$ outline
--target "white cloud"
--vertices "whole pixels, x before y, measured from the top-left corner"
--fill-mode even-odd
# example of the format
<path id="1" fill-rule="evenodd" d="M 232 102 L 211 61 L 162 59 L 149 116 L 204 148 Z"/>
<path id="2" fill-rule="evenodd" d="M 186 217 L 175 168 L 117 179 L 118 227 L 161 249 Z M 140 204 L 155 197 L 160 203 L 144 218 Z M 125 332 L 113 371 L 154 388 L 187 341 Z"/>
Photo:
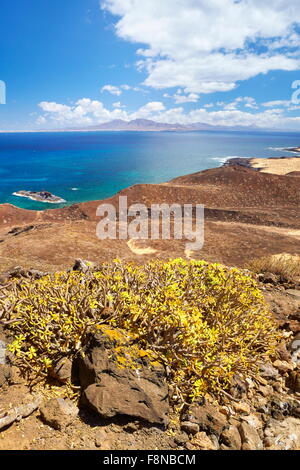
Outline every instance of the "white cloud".
<path id="1" fill-rule="evenodd" d="M 265 107 L 275 107 L 277 106 L 282 107 L 280 106 L 287 107 L 288 107 L 293 103 L 289 100 L 273 100 L 275 101 L 271 101 L 263 103 L 261 104 Z"/>
<path id="2" fill-rule="evenodd" d="M 110 86 L 109 84 L 102 87 L 101 90 L 102 93 L 106 91 L 113 95 L 119 96 L 123 93 L 122 92 L 118 87 L 111 85 Z"/>
<path id="3" fill-rule="evenodd" d="M 192 102 L 193 103 L 197 102 L 200 98 L 200 96 L 199 95 L 195 93 L 191 93 L 187 94 L 183 93 L 181 89 L 179 89 L 174 95 L 164 94 L 164 97 L 174 99 L 176 104 L 180 104 Z"/>
<path id="4" fill-rule="evenodd" d="M 74 106 L 67 106 L 56 103 L 40 102 L 39 106 L 45 113 L 43 117 L 48 121 L 57 124 L 62 127 L 69 125 L 86 125 L 96 123 L 102 123 L 107 122 L 113 119 L 127 119 L 127 114 L 123 110 L 117 108 L 111 111 L 105 108 L 102 102 L 96 100 L 92 100 L 88 98 L 84 98 L 77 101 Z"/>
<path id="5" fill-rule="evenodd" d="M 69 106 L 61 104 L 59 104 L 55 102 L 46 102 L 44 101 L 39 104 L 39 105 L 43 110 L 47 112 L 62 113 L 68 112 L 71 108 Z"/>
<path id="6" fill-rule="evenodd" d="M 258 106 L 255 99 L 251 97 L 237 97 L 233 102 L 226 104 L 222 102 L 218 104 L 223 107 L 224 110 L 234 110 L 238 108 L 239 106 L 243 106 L 246 108 L 254 109 L 258 109 Z"/>
<path id="7" fill-rule="evenodd" d="M 183 88 L 186 94 L 211 93 L 217 91 L 228 91 L 234 89 L 239 81 L 246 80 L 259 74 L 275 70 L 291 71 L 299 69 L 300 61 L 294 50 L 300 45 L 300 39 L 294 27 L 295 23 L 300 16 L 300 0 L 274 0 L 267 2 L 260 0 L 169 0 L 101 0 L 101 7 L 120 17 L 116 24 L 115 29 L 117 36 L 134 43 L 145 44 L 144 48 L 137 51 L 142 58 L 138 63 L 139 69 L 146 71 L 147 77 L 144 84 L 157 89 L 176 87 Z M 254 48 L 253 43 L 258 42 L 264 48 L 263 53 Z"/>
<path id="8" fill-rule="evenodd" d="M 137 92 L 145 92 L 145 90 L 139 87 L 135 86 L 131 86 L 127 84 L 124 84 L 120 86 L 120 88 L 126 91 L 130 91 L 129 90 Z"/>
<path id="9" fill-rule="evenodd" d="M 165 107 L 162 102 L 150 102 L 145 105 L 140 108 L 140 109 L 129 116 L 128 115 L 129 119 L 153 119 L 154 116 L 157 116 L 157 113 L 159 113 L 165 110 Z"/>
<path id="10" fill-rule="evenodd" d="M 111 105 L 115 108 L 119 108 L 119 109 L 127 107 L 125 105 L 121 105 L 123 104 L 119 101 L 112 104 L 114 105 Z"/>
<path id="11" fill-rule="evenodd" d="M 73 106 L 69 106 L 57 103 L 49 102 L 42 102 L 38 105 L 44 111 L 44 115 L 39 116 L 36 122 L 44 128 L 48 126 L 53 127 L 69 128 L 73 126 L 79 126 L 100 124 L 106 122 L 116 119 L 122 119 L 127 121 L 135 119 L 151 119 L 158 122 L 171 123 L 191 124 L 199 122 L 213 125 L 232 126 L 250 126 L 262 128 L 285 129 L 291 129 L 300 130 L 300 117 L 289 117 L 284 114 L 284 108 L 268 108 L 258 112 L 249 112 L 245 106 L 248 102 L 253 105 L 251 97 L 242 97 L 238 99 L 237 103 L 244 103 L 243 109 L 227 106 L 222 103 L 224 109 L 216 110 L 211 110 L 207 107 L 198 108 L 186 112 L 183 107 L 177 107 L 166 109 L 162 102 L 149 102 L 142 106 L 135 112 L 130 113 L 123 109 L 115 106 L 113 110 L 106 109 L 102 102 L 85 98 L 78 100 Z"/>

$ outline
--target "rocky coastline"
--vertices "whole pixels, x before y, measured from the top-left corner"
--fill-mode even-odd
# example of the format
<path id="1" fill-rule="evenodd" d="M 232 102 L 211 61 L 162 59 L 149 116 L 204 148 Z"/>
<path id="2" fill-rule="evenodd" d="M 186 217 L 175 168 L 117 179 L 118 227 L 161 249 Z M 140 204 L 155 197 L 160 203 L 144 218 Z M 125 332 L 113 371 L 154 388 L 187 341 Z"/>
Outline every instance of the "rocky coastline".
<path id="1" fill-rule="evenodd" d="M 296 147 L 294 148 L 290 148 L 285 149 L 283 150 L 291 152 L 296 153 L 300 153 L 300 147 Z"/>

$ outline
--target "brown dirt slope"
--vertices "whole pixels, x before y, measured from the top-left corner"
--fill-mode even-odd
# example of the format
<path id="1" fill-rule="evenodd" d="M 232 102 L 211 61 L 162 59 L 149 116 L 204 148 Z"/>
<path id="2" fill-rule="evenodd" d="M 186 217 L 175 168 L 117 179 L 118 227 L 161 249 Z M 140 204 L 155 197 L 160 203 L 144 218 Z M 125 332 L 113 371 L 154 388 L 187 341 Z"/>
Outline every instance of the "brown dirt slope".
<path id="1" fill-rule="evenodd" d="M 118 257 L 143 262 L 150 258 L 160 257 L 164 258 L 186 256 L 231 264 L 242 265 L 253 258 L 270 254 L 284 253 L 300 254 L 300 202 L 299 179 L 286 175 L 273 175 L 238 166 L 230 166 L 205 171 L 177 178 L 167 183 L 161 184 L 135 185 L 104 201 L 115 205 L 118 212 L 118 195 L 127 195 L 129 205 L 136 202 L 146 204 L 148 208 L 153 203 L 205 204 L 205 243 L 202 251 L 190 253 L 186 251 L 185 240 L 152 240 L 136 241 L 134 245 L 126 240 L 99 240 L 96 236 L 96 210 L 101 201 L 92 201 L 63 208 L 40 211 L 28 211 L 6 204 L 0 205 L 0 271 L 5 270 L 17 265 L 45 270 L 54 270 L 69 267 L 73 260 L 78 257 L 98 262 Z"/>

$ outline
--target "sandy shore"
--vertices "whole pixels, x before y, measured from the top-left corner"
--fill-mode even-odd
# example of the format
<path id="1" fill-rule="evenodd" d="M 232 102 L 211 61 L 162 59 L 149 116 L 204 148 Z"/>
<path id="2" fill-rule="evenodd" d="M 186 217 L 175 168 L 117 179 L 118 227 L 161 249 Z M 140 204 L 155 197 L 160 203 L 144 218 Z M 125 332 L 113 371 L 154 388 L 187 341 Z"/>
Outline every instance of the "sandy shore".
<path id="1" fill-rule="evenodd" d="M 262 172 L 271 174 L 284 175 L 294 172 L 300 172 L 300 157 L 288 157 L 286 158 L 272 158 L 262 159 L 256 158 L 249 161 L 251 167 L 258 169 Z"/>

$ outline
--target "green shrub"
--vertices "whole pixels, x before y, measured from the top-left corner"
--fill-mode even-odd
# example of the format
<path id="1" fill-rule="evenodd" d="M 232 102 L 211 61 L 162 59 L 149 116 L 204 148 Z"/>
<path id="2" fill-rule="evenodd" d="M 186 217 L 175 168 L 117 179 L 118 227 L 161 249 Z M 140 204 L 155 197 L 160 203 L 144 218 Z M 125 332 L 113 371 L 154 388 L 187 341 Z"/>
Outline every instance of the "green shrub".
<path id="1" fill-rule="evenodd" d="M 48 275 L 38 280 L 17 280 L 6 291 L 6 297 L 0 299 L 8 320 L 17 320 L 8 326 L 15 336 L 10 348 L 25 369 L 47 375 L 59 359 L 66 356 L 72 357 L 79 352 L 84 344 L 87 331 L 98 325 L 106 325 L 123 329 L 130 333 L 134 346 L 153 351 L 167 367 L 170 383 L 176 397 L 182 401 L 190 401 L 209 391 L 217 393 L 226 388 L 235 374 L 255 374 L 258 361 L 273 353 L 277 337 L 275 325 L 256 283 L 251 276 L 237 269 L 199 261 L 188 261 L 178 259 L 167 262 L 155 261 L 142 267 L 117 261 L 103 265 L 96 271 L 85 274 L 77 272 L 64 272 Z"/>

